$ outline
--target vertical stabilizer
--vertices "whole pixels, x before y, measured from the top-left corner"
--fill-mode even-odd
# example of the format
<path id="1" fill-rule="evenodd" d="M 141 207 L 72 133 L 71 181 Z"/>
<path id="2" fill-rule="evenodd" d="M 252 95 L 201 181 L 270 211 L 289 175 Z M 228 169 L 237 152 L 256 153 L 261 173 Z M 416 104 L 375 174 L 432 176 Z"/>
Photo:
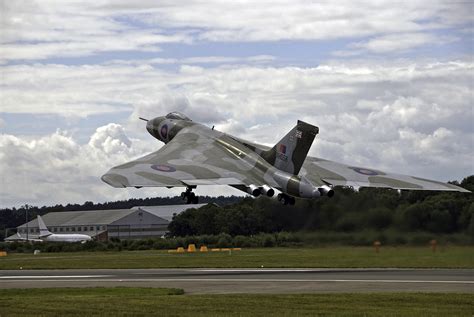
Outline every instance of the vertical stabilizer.
<path id="1" fill-rule="evenodd" d="M 48 236 L 52 234 L 47 228 L 42 218 L 38 214 L 37 218 L 39 229 L 39 237 L 44 237 Z"/>
<path id="2" fill-rule="evenodd" d="M 297 125 L 281 140 L 270 150 L 262 152 L 261 155 L 266 161 L 280 170 L 287 172 L 294 175 L 298 174 L 301 168 L 315 137 L 319 133 L 319 128 L 299 120 L 298 120 Z"/>

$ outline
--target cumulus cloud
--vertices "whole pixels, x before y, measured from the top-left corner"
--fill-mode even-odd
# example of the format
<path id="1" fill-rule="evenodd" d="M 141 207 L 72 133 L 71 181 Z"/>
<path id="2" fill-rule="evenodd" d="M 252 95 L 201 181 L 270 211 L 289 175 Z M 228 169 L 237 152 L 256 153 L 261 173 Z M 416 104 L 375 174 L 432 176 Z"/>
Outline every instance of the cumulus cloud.
<path id="1" fill-rule="evenodd" d="M 121 153 L 128 151 L 132 143 L 128 137 L 125 134 L 123 127 L 117 124 L 111 123 L 105 126 L 97 128 L 96 132 L 92 136 L 88 144 L 90 147 L 101 150 L 107 155 Z"/>
<path id="2" fill-rule="evenodd" d="M 127 129 L 115 123 L 99 127 L 86 144 L 80 144 L 68 134 L 59 131 L 51 135 L 33 138 L 5 135 L 1 136 L 2 200 L 4 204 L 22 201 L 31 194 L 33 202 L 60 201 L 79 201 L 83 199 L 111 200 L 115 198 L 124 198 L 131 192 L 109 188 L 99 180 L 99 176 L 109 168 L 156 149 L 159 143 L 148 135 L 142 123 L 135 125 L 133 120 L 140 115 L 149 118 L 173 111 L 182 111 L 196 121 L 214 125 L 218 129 L 252 141 L 273 145 L 301 119 L 319 126 L 320 132 L 311 150 L 312 155 L 347 163 L 442 180 L 458 179 L 473 173 L 473 116 L 471 103 L 473 64 L 466 59 L 449 62 L 416 62 L 396 61 L 389 63 L 358 62 L 348 63 L 329 63 L 310 68 L 293 67 L 235 66 L 203 68 L 198 71 L 166 70 L 146 66 L 123 65 L 63 66 L 51 65 L 7 66 L 10 75 L 4 79 L 10 112 L 45 112 L 63 115 L 69 111 L 68 107 L 42 107 L 44 95 L 52 105 L 73 100 L 76 104 L 100 106 L 83 111 L 101 111 L 100 105 L 108 105 L 107 111 L 120 111 L 124 104 L 133 109 Z M 23 81 L 25 72 L 36 76 L 37 82 Z M 132 132 L 141 139 L 130 139 L 125 131 Z M 212 193 L 229 193 L 225 187 Z M 167 194 L 171 192 L 158 190 L 149 192 Z"/>
<path id="3" fill-rule="evenodd" d="M 107 126 L 99 127 L 91 137 L 89 143 L 80 145 L 68 132 L 58 130 L 52 134 L 37 138 L 19 137 L 6 134 L 0 135 L 0 170 L 1 180 L 0 203 L 4 206 L 9 206 L 27 203 L 39 205 L 55 203 L 81 202 L 85 200 L 104 201 L 129 198 L 130 190 L 118 191 L 105 185 L 100 180 L 100 176 L 112 166 L 125 162 L 149 151 L 147 143 L 137 140 L 133 142 L 125 135 L 122 126 L 115 124 L 108 124 Z"/>

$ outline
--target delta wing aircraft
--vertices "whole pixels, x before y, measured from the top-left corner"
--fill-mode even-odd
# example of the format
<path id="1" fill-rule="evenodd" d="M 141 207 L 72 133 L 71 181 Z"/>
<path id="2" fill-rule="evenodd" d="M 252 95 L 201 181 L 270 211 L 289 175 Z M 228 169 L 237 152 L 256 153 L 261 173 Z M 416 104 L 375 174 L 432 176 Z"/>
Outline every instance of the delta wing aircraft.
<path id="1" fill-rule="evenodd" d="M 278 191 L 277 199 L 284 204 L 294 205 L 296 197 L 309 199 L 334 195 L 333 186 L 390 188 L 400 190 L 424 190 L 469 192 L 464 189 L 454 185 L 416 177 L 383 172 L 379 170 L 348 165 L 314 157 L 306 157 L 319 128 L 301 121 L 272 148 L 247 141 L 194 122 L 182 113 L 173 112 L 150 120 L 139 118 L 147 122 L 146 128 L 152 136 L 166 144 L 159 150 L 136 160 L 114 167 L 102 176 L 102 180 L 111 186 L 120 188 L 129 187 L 182 187 L 186 188 L 181 197 L 188 203 L 198 203 L 198 198 L 192 190 L 201 185 L 228 185 L 255 196 L 264 195 L 272 197 Z"/>

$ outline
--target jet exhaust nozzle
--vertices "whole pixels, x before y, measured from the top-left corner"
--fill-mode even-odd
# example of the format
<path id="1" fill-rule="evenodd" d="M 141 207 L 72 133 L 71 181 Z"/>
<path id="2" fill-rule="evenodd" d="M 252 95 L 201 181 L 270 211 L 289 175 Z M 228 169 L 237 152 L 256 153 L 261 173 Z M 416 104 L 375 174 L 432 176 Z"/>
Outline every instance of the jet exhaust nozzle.
<path id="1" fill-rule="evenodd" d="M 269 197 L 273 197 L 275 193 L 275 190 L 269 186 L 267 185 L 263 185 L 260 189 L 262 193 Z"/>
<path id="2" fill-rule="evenodd" d="M 249 194 L 255 197 L 258 197 L 261 193 L 260 187 L 259 189 L 256 185 L 251 184 L 251 185 L 248 186 L 247 191 Z"/>
<path id="3" fill-rule="evenodd" d="M 328 196 L 330 198 L 334 196 L 334 190 L 330 187 L 326 185 L 324 185 L 320 187 L 319 186 L 318 190 L 321 194 L 323 196 Z"/>

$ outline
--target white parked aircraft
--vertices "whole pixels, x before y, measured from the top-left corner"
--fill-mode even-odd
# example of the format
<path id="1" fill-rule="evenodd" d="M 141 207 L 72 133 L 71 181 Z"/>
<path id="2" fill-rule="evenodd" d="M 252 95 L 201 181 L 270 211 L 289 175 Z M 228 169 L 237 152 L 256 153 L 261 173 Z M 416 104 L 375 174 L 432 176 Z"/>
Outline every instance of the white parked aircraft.
<path id="1" fill-rule="evenodd" d="M 38 215 L 37 217 L 39 229 L 40 232 L 38 238 L 43 241 L 50 242 L 80 242 L 84 243 L 87 241 L 92 240 L 91 236 L 84 234 L 55 234 L 49 231 L 46 226 L 42 218 Z"/>

